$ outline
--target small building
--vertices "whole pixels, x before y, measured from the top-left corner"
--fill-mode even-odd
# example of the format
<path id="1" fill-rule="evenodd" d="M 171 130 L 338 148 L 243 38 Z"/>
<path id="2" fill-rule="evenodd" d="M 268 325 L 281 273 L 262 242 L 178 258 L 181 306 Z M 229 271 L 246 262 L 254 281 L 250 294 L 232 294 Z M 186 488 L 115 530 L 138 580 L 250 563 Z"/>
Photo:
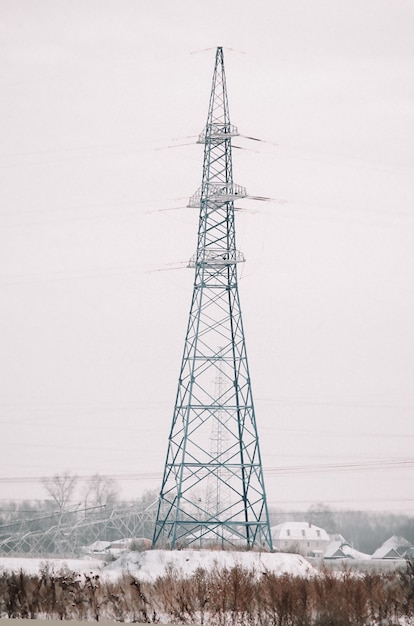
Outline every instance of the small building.
<path id="1" fill-rule="evenodd" d="M 371 556 L 354 549 L 344 538 L 342 535 L 334 535 L 328 545 L 324 554 L 324 560 L 340 560 L 344 559 L 365 560 L 370 560 Z"/>
<path id="2" fill-rule="evenodd" d="M 330 541 L 329 535 L 324 529 L 307 522 L 299 522 L 293 521 L 282 523 L 271 528 L 272 541 L 274 549 L 280 552 L 292 552 L 311 557 L 322 557 Z"/>
<path id="3" fill-rule="evenodd" d="M 399 559 L 406 558 L 406 554 L 412 546 L 410 542 L 403 537 L 398 536 L 394 535 L 386 541 L 376 550 L 372 556 L 373 559 Z"/>
<path id="4" fill-rule="evenodd" d="M 108 555 L 117 556 L 125 552 L 132 551 L 143 551 L 151 549 L 152 544 L 151 540 L 143 537 L 137 538 L 124 538 L 110 542 L 111 541 L 96 541 L 88 546 L 82 548 L 83 552 L 96 555 Z"/>

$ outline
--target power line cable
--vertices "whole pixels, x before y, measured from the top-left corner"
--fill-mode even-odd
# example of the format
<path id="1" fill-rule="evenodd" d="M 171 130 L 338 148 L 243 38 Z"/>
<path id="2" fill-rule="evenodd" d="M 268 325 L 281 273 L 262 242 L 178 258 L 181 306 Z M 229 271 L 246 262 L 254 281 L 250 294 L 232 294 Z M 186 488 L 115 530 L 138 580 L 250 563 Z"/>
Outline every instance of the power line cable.
<path id="1" fill-rule="evenodd" d="M 414 468 L 414 458 L 407 458 L 405 459 L 383 459 L 379 461 L 373 461 L 354 463 L 312 464 L 289 466 L 281 466 L 264 468 L 264 473 L 269 476 L 303 473 L 337 472 L 340 471 L 368 471 L 390 469 L 388 470 L 401 469 L 409 469 Z M 111 474 L 102 475 L 103 477 L 121 481 L 131 481 L 147 479 L 157 479 L 161 477 L 161 472 L 143 472 L 139 473 Z M 53 481 L 53 476 L 23 476 L 6 477 L 2 476 L 0 479 L 0 484 L 5 484 L 47 482 Z M 89 482 L 94 480 L 94 475 L 76 475 L 77 480 L 84 482 Z"/>

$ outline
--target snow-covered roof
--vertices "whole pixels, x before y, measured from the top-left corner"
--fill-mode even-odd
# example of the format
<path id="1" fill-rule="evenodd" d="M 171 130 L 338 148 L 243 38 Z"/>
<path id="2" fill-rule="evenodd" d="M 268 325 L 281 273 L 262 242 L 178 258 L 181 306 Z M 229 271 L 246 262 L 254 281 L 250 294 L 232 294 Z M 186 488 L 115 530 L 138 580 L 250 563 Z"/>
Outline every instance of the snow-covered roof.
<path id="1" fill-rule="evenodd" d="M 334 540 L 328 545 L 324 554 L 324 559 L 332 559 L 345 558 L 361 560 L 367 560 L 371 559 L 371 556 L 362 552 L 358 551 L 351 547 L 349 543 L 347 542 L 341 537 L 341 539 Z"/>
<path id="2" fill-rule="evenodd" d="M 411 543 L 405 538 L 401 536 L 394 535 L 391 537 L 382 544 L 383 546 L 387 546 L 391 548 L 397 549 L 402 548 L 407 548 L 411 547 Z"/>
<path id="3" fill-rule="evenodd" d="M 372 558 L 400 558 L 404 556 L 407 551 L 411 546 L 410 542 L 403 537 L 398 536 L 394 535 L 387 540 L 376 550 L 372 556 Z"/>
<path id="4" fill-rule="evenodd" d="M 373 553 L 372 558 L 375 559 L 396 559 L 401 558 L 401 555 L 393 548 L 389 548 L 385 546 L 382 546 L 379 548 Z"/>
<path id="5" fill-rule="evenodd" d="M 346 555 L 347 557 L 359 560 L 369 560 L 372 558 L 371 555 L 364 553 L 353 548 L 347 543 L 342 546 L 342 550 Z"/>
<path id="6" fill-rule="evenodd" d="M 289 522 L 285 522 L 272 527 L 271 532 L 273 540 L 285 540 L 302 541 L 307 540 L 324 541 L 329 542 L 329 536 L 325 530 L 308 522 L 302 522 L 293 521 Z"/>
<path id="7" fill-rule="evenodd" d="M 342 541 L 337 540 L 335 541 L 331 541 L 327 547 L 324 554 L 324 558 L 327 559 L 350 558 L 342 551 L 342 546 L 344 545 Z"/>
<path id="8" fill-rule="evenodd" d="M 87 546 L 86 545 L 83 549 L 84 552 L 90 552 L 88 553 L 99 552 L 103 552 L 110 546 L 110 542 L 108 541 L 101 541 L 98 540 Z"/>
<path id="9" fill-rule="evenodd" d="M 334 540 L 329 543 L 325 551 L 324 556 L 325 559 L 350 558 L 343 552 L 342 547 L 345 543 L 339 540 Z"/>

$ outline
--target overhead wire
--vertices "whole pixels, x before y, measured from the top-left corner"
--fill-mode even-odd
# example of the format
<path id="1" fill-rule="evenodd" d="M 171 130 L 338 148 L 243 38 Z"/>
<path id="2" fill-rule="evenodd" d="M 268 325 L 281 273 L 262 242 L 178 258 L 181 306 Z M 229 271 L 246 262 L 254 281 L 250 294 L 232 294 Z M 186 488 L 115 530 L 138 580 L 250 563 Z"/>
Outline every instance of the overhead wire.
<path id="1" fill-rule="evenodd" d="M 346 463 L 340 463 L 307 465 L 268 467 L 264 470 L 264 474 L 273 476 L 277 475 L 305 473 L 326 473 L 348 471 L 354 472 L 355 471 L 374 471 L 387 469 L 391 470 L 398 469 L 409 469 L 414 468 L 414 458 L 408 458 L 404 459 L 384 459 L 377 461 L 356 462 Z"/>
<path id="2" fill-rule="evenodd" d="M 404 459 L 384 459 L 378 462 L 369 461 L 365 462 L 355 463 L 309 464 L 290 466 L 279 466 L 263 468 L 264 474 L 268 476 L 281 476 L 281 475 L 302 473 L 339 472 L 346 471 L 353 472 L 387 470 L 410 469 L 414 467 L 414 458 L 408 458 Z M 161 472 L 148 471 L 144 472 L 117 474 L 103 474 L 102 476 L 108 478 L 121 481 L 132 481 L 136 480 L 161 478 L 162 474 Z M 0 484 L 29 483 L 49 481 L 53 480 L 53 476 L 0 476 Z M 89 482 L 94 480 L 94 475 L 84 474 L 75 476 L 78 480 L 84 482 Z"/>
<path id="3" fill-rule="evenodd" d="M 18 209 L 12 212 L 10 211 L 0 211 L 0 217 L 14 217 L 22 215 L 31 215 L 39 213 L 51 213 L 71 211 L 82 211 L 90 209 L 99 209 L 105 207 L 112 207 L 117 208 L 121 206 L 136 206 L 145 203 L 141 200 L 135 200 L 131 201 L 121 201 L 77 205 L 57 206 L 44 208 Z"/>
<path id="4" fill-rule="evenodd" d="M 307 203 L 310 206 L 316 206 L 317 209 L 324 208 L 330 211 L 358 211 L 359 217 L 363 214 L 379 216 L 384 218 L 407 217 L 414 217 L 412 212 L 399 210 L 391 212 L 374 209 L 370 209 L 360 208 L 327 206 L 323 207 L 320 204 L 314 205 Z M 137 142 L 128 142 L 130 143 L 100 144 L 92 146 L 52 149 L 48 150 L 32 151 L 20 153 L 11 153 L 0 155 L 0 159 L 9 156 L 29 155 L 34 154 L 50 154 L 57 153 L 91 151 L 120 145 L 137 146 Z M 106 206 L 122 206 L 128 204 L 139 204 L 139 201 L 125 202 L 120 201 L 115 203 L 102 203 L 95 205 L 89 205 L 74 207 L 65 207 L 54 209 L 39 209 L 36 211 L 45 212 L 49 212 L 69 210 L 78 210 L 86 208 L 98 208 Z M 311 214 L 302 212 L 299 217 L 309 220 L 338 221 L 343 221 L 344 217 L 349 221 L 349 216 L 343 216 L 340 218 L 331 215 L 322 217 Z M 284 204 L 288 201 L 264 196 L 248 196 L 253 200 L 275 202 L 278 204 Z M 297 217 L 297 203 L 290 200 L 290 211 L 282 217 L 291 219 Z M 0 211 L 0 216 L 14 217 L 15 216 L 29 213 L 33 214 L 36 210 L 31 209 L 27 211 L 19 211 L 16 213 Z M 247 135 L 239 135 L 252 141 L 279 146 L 274 142 Z M 156 150 L 172 147 L 170 148 L 192 145 L 196 145 L 192 142 L 178 145 L 168 145 L 163 147 L 153 148 Z M 108 217 L 112 217 L 112 215 L 99 215 L 90 217 L 84 215 L 81 219 L 96 219 Z M 88 155 L 91 156 L 102 156 L 102 157 L 125 154 L 125 151 L 113 153 L 107 153 L 100 155 Z M 173 138 L 173 141 L 178 141 L 182 139 L 196 137 L 196 135 L 179 138 Z M 158 209 L 161 211 L 176 210 L 175 206 L 170 208 Z M 153 144 L 159 142 L 144 142 L 144 144 Z M 300 202 L 301 208 L 304 202 Z M 147 214 L 153 211 L 146 211 Z M 293 208 L 295 213 L 291 213 Z M 23 164 L 13 164 L 16 165 L 25 165 Z"/>

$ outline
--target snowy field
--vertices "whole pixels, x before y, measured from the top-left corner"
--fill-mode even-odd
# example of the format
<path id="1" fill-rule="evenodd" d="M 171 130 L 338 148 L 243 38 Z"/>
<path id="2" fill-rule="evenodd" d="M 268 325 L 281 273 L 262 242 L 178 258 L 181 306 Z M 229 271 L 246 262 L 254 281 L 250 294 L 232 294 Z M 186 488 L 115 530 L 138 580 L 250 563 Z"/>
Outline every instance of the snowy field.
<path id="1" fill-rule="evenodd" d="M 105 566 L 105 562 L 97 559 L 64 559 L 42 558 L 36 558 L 0 557 L 0 575 L 2 572 L 17 573 L 21 571 L 30 575 L 36 575 L 48 565 L 49 571 L 58 572 L 63 569 L 67 568 L 71 571 L 77 574 L 100 574 Z"/>
<path id="2" fill-rule="evenodd" d="M 101 578 L 113 580 L 125 574 L 131 574 L 143 581 L 152 581 L 172 569 L 179 575 L 190 576 L 200 567 L 208 571 L 214 568 L 229 568 L 238 565 L 261 574 L 265 572 L 273 573 L 277 575 L 288 574 L 303 576 L 307 576 L 315 573 L 315 569 L 300 555 L 291 554 L 225 551 L 195 550 L 166 551 L 161 550 L 139 552 L 127 552 L 110 564 L 98 559 L 50 559 L 28 558 L 0 558 L 0 571 L 16 572 L 23 571 L 29 574 L 36 574 L 47 565 L 56 572 L 66 567 L 77 574 L 99 574 Z"/>

